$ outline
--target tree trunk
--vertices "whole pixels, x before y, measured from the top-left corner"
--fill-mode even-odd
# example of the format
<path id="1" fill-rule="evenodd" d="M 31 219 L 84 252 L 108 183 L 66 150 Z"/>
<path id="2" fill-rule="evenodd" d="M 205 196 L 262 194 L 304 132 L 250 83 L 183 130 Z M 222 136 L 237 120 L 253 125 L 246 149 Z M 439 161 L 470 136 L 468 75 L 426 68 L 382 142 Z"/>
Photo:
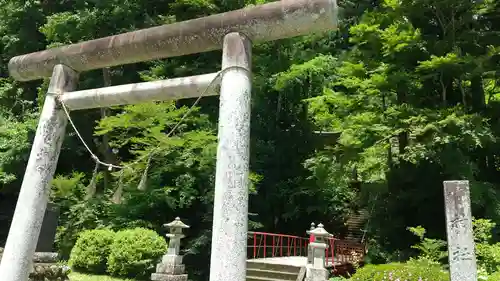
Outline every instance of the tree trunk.
<path id="1" fill-rule="evenodd" d="M 399 155 L 405 154 L 404 153 L 405 149 L 408 145 L 408 132 L 404 131 L 406 132 L 403 132 L 399 133 L 398 137 L 399 151 Z M 397 95 L 397 101 L 399 105 L 404 104 L 406 101 L 406 95 L 404 91 L 402 90 L 398 90 Z"/>
<path id="2" fill-rule="evenodd" d="M 483 84 L 483 80 L 481 76 L 476 76 L 471 79 L 471 101 L 472 111 L 475 112 L 480 112 L 484 110 L 485 106 L 485 94 Z"/>

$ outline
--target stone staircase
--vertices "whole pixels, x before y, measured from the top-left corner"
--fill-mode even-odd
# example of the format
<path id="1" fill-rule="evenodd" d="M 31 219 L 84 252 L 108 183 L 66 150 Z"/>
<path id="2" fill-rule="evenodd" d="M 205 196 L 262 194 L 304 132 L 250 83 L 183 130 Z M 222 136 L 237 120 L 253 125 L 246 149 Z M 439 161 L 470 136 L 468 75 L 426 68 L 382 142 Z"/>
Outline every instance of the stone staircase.
<path id="1" fill-rule="evenodd" d="M 362 209 L 355 213 L 350 215 L 346 222 L 347 232 L 344 239 L 359 243 L 363 242 L 365 228 L 369 217 L 369 213 L 366 209 Z"/>
<path id="2" fill-rule="evenodd" d="M 247 268 L 246 281 L 302 281 L 305 276 L 305 267 L 302 268 L 298 266 L 278 264 L 260 262 L 258 261 L 247 261 Z"/>

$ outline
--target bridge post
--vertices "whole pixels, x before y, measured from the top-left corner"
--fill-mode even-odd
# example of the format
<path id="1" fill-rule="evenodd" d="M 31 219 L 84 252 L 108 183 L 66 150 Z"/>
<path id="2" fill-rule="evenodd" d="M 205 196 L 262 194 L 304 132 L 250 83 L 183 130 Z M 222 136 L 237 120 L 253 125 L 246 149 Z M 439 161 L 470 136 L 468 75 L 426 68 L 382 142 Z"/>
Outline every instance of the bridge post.
<path id="1" fill-rule="evenodd" d="M 324 228 L 323 224 L 320 223 L 316 229 L 309 231 L 309 235 L 314 235 L 314 241 L 310 243 L 310 247 L 312 252 L 312 263 L 306 265 L 306 281 L 324 281 L 328 280 L 328 272 L 325 266 L 325 252 L 328 246 L 326 239 L 331 237 L 332 235 L 327 232 Z"/>
<path id="2" fill-rule="evenodd" d="M 311 243 L 315 241 L 315 239 L 314 235 L 311 234 L 311 230 L 312 231 L 316 228 L 314 222 L 312 222 L 309 230 L 305 232 L 309 235 L 310 235 L 309 243 L 307 247 L 307 264 L 312 264 L 313 260 L 312 250 L 311 245 Z"/>

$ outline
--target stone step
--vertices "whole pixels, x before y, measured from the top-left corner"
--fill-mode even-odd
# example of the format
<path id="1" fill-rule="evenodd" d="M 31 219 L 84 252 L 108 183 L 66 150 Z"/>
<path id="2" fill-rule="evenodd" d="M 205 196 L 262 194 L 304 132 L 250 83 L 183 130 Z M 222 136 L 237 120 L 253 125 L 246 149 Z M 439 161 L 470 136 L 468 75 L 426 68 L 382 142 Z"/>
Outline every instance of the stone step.
<path id="1" fill-rule="evenodd" d="M 361 233 L 349 233 L 343 238 L 346 240 L 360 240 L 363 236 L 365 234 Z"/>
<path id="2" fill-rule="evenodd" d="M 247 261 L 247 270 L 252 269 L 265 270 L 283 272 L 298 274 L 300 270 L 300 267 L 296 266 L 288 265 L 273 263 L 269 263 L 257 261 Z"/>
<path id="3" fill-rule="evenodd" d="M 282 280 L 296 280 L 298 273 L 293 273 L 282 271 L 265 270 L 259 269 L 249 268 L 251 269 L 247 269 L 247 275 L 246 273 L 247 278 L 254 278 L 252 277 L 261 278 L 277 279 Z"/>
<path id="4" fill-rule="evenodd" d="M 38 263 L 56 263 L 58 260 L 58 253 L 46 252 L 37 252 L 34 254 L 33 261 L 33 262 Z"/>
<path id="5" fill-rule="evenodd" d="M 281 279 L 276 279 L 263 277 L 259 277 L 247 276 L 246 279 L 246 281 L 284 281 Z"/>
<path id="6" fill-rule="evenodd" d="M 153 273 L 151 276 L 151 280 L 154 281 L 187 281 L 188 279 L 188 275 L 186 274 L 177 275 L 173 275 L 158 273 Z"/>
<path id="7" fill-rule="evenodd" d="M 32 261 L 35 263 L 57 263 L 59 259 L 57 258 L 59 257 L 57 253 L 45 252 L 35 252 L 34 256 Z M 0 260 L 2 259 L 3 253 L 3 248 L 0 248 Z"/>

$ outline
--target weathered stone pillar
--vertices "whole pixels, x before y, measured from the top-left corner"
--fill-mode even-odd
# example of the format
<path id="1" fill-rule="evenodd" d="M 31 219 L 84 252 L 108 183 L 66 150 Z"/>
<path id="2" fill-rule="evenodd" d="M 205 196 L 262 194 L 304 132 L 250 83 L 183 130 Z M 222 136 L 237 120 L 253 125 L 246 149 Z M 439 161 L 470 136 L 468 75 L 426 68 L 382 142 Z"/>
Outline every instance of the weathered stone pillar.
<path id="1" fill-rule="evenodd" d="M 444 181 L 444 191 L 446 220 L 450 273 L 450 281 L 477 281 L 477 269 L 475 253 L 475 249 L 472 225 L 471 204 L 470 200 L 469 181 Z"/>
<path id="2" fill-rule="evenodd" d="M 20 191 L 15 211 L 0 266 L 0 277 L 2 281 L 26 281 L 31 270 L 33 261 L 32 261 L 39 236 L 43 219 L 49 198 L 50 186 L 57 164 L 61 146 L 64 137 L 67 118 L 57 101 L 58 96 L 65 92 L 72 91 L 76 86 L 78 74 L 70 68 L 63 65 L 55 65 L 39 121 Z"/>
<path id="3" fill-rule="evenodd" d="M 332 235 L 327 232 L 324 228 L 321 222 L 316 229 L 309 231 L 309 235 L 314 235 L 314 241 L 310 243 L 310 247 L 312 252 L 312 262 L 307 264 L 306 269 L 306 281 L 324 281 L 328 280 L 328 272 L 325 267 L 325 252 L 328 246 L 326 239 L 331 237 Z"/>
<path id="4" fill-rule="evenodd" d="M 180 240 L 186 236 L 182 233 L 182 229 L 189 228 L 189 226 L 184 224 L 178 216 L 175 220 L 170 223 L 163 225 L 170 228 L 170 233 L 166 235 L 170 239 L 167 252 L 162 258 L 162 260 L 158 265 L 157 263 L 156 272 L 151 275 L 151 280 L 156 281 L 187 281 L 189 275 L 184 274 L 185 270 L 185 265 L 182 264 L 183 257 L 180 253 Z"/>
<path id="5" fill-rule="evenodd" d="M 215 181 L 213 221 L 210 270 L 210 281 L 246 281 L 246 275 L 248 212 L 248 204 L 250 137 L 251 91 L 251 41 L 242 33 L 235 32 L 227 34 L 224 38 L 222 64 L 222 75 L 220 95 L 217 159 Z"/>

